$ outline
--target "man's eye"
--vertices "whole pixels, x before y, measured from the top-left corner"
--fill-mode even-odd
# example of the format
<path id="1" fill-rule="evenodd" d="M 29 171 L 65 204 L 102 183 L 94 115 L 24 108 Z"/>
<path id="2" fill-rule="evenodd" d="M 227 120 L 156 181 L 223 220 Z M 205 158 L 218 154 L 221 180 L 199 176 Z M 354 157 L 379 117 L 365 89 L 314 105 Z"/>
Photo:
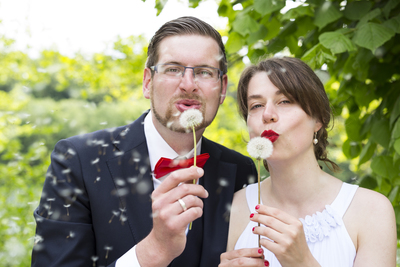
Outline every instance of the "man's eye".
<path id="1" fill-rule="evenodd" d="M 164 71 L 167 73 L 179 73 L 180 71 L 180 69 L 178 68 L 168 68 Z"/>
<path id="2" fill-rule="evenodd" d="M 199 69 L 196 71 L 196 75 L 199 75 L 203 77 L 212 77 L 213 75 L 212 71 L 205 69 Z"/>

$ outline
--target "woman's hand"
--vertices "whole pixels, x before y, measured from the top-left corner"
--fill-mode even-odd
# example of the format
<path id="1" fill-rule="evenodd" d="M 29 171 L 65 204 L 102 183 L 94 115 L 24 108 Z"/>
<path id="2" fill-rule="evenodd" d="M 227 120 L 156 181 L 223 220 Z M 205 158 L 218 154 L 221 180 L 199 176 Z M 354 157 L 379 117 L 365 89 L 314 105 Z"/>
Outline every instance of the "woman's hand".
<path id="1" fill-rule="evenodd" d="M 253 227 L 253 233 L 269 238 L 270 240 L 261 237 L 261 245 L 273 253 L 274 253 L 277 258 L 283 267 L 300 266 L 320 266 L 311 253 L 307 245 L 302 223 L 296 218 L 278 209 L 262 205 L 256 205 L 256 213 L 250 215 L 250 220 L 261 224 L 267 226 Z"/>
<path id="2" fill-rule="evenodd" d="M 219 267 L 244 266 L 250 267 L 260 267 L 269 266 L 269 262 L 264 260 L 263 250 L 260 248 L 246 248 L 244 249 L 240 249 L 226 252 L 222 254 L 220 258 L 221 260 Z"/>

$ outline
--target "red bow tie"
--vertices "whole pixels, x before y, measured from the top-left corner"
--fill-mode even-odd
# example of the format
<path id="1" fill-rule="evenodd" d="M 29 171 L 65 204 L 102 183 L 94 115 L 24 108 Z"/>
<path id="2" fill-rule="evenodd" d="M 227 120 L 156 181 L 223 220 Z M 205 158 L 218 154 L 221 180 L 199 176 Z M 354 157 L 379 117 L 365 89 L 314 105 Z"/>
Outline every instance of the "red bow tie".
<path id="1" fill-rule="evenodd" d="M 164 176 L 169 173 L 182 168 L 186 168 L 190 167 L 194 165 L 194 158 L 178 160 L 176 159 L 170 159 L 162 157 L 157 163 L 154 170 L 154 175 L 156 179 L 160 178 Z M 196 163 L 197 166 L 202 168 L 205 164 L 209 157 L 210 157 L 208 153 L 203 153 L 205 154 L 201 154 L 196 157 L 197 165 Z"/>

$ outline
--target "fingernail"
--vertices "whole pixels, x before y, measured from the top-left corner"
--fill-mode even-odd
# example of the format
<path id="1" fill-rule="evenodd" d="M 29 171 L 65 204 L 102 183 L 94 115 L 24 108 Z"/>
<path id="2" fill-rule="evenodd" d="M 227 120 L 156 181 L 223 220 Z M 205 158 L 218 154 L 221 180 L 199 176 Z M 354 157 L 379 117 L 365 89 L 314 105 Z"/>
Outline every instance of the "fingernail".
<path id="1" fill-rule="evenodd" d="M 261 254 L 263 253 L 263 249 L 259 248 L 261 249 L 258 249 L 258 253 Z"/>
<path id="2" fill-rule="evenodd" d="M 208 198 L 209 194 L 207 190 L 205 190 L 206 194 L 206 198 L 207 196 Z"/>
<path id="3" fill-rule="evenodd" d="M 260 207 L 260 205 L 256 205 L 255 209 L 258 210 Z"/>
<path id="4" fill-rule="evenodd" d="M 250 218 L 253 218 L 254 214 L 253 212 L 251 215 L 250 213 Z"/>
<path id="5" fill-rule="evenodd" d="M 269 264 L 270 266 L 269 261 L 265 260 L 264 263 L 265 266 L 269 266 Z"/>
<path id="6" fill-rule="evenodd" d="M 255 228 L 254 226 L 252 229 L 253 233 L 255 229 Z"/>
<path id="7" fill-rule="evenodd" d="M 197 168 L 197 171 L 199 175 L 203 176 L 204 172 L 205 171 L 201 168 Z"/>

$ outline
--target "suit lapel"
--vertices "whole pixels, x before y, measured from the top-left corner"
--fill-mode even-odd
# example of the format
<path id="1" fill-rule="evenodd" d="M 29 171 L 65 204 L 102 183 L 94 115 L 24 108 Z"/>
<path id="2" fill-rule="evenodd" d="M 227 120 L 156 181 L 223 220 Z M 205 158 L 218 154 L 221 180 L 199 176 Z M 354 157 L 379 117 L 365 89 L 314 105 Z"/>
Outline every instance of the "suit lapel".
<path id="1" fill-rule="evenodd" d="M 130 228 L 134 238 L 134 245 L 139 242 L 150 233 L 152 228 L 151 207 L 151 199 L 150 195 L 153 190 L 153 186 L 149 161 L 147 145 L 145 140 L 143 122 L 146 114 L 144 114 L 131 125 L 130 124 L 129 130 L 125 132 L 125 135 L 120 135 L 115 138 L 115 146 L 121 155 L 109 159 L 107 162 L 108 167 L 114 181 L 116 192 L 120 200 L 122 209 L 125 213 L 125 218 Z"/>

